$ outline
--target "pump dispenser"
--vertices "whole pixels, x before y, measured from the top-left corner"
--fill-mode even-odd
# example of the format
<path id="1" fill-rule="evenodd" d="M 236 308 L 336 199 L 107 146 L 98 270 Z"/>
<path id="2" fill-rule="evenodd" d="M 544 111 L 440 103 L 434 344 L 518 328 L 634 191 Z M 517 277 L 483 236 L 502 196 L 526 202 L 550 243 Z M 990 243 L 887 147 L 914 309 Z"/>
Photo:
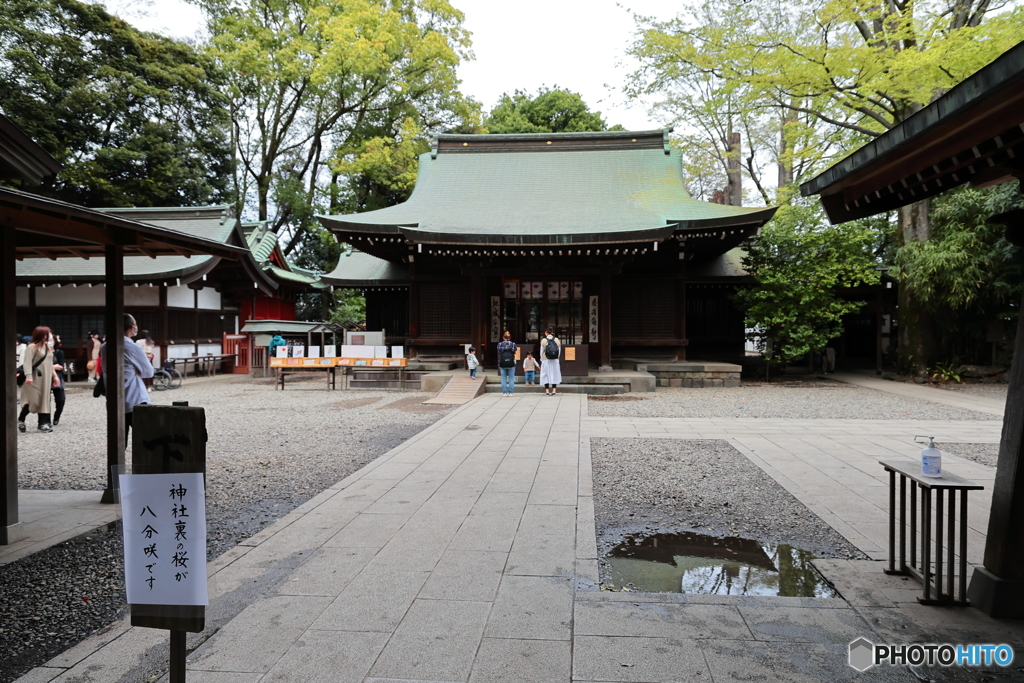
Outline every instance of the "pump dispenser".
<path id="1" fill-rule="evenodd" d="M 928 445 L 921 452 L 921 476 L 931 478 L 941 478 L 941 451 L 934 446 L 934 436 L 916 436 L 915 441 L 922 438 L 928 438 Z"/>

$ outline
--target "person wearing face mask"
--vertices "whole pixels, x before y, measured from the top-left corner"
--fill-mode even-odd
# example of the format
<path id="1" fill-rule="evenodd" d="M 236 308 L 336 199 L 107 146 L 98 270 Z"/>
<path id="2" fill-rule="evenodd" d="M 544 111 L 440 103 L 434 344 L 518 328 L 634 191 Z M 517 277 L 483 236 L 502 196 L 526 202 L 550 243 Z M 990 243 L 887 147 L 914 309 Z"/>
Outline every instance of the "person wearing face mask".
<path id="1" fill-rule="evenodd" d="M 52 338 L 51 346 L 53 354 L 55 375 L 59 384 L 54 384 L 52 391 L 55 407 L 53 415 L 52 426 L 58 426 L 66 401 L 65 387 L 66 373 L 65 355 L 62 346 L 61 340 L 59 335 L 53 333 Z"/>
<path id="2" fill-rule="evenodd" d="M 143 380 L 154 376 L 154 368 L 142 349 L 130 339 L 138 333 L 138 328 L 134 317 L 126 313 L 124 317 L 124 367 L 125 429 L 125 442 L 127 447 L 128 438 L 132 423 L 133 409 L 137 405 L 150 403 L 146 387 Z M 102 375 L 108 378 L 107 355 L 106 342 L 100 350 L 100 355 L 102 366 Z"/>
<path id="3" fill-rule="evenodd" d="M 23 365 L 26 379 L 22 389 L 22 397 L 25 401 L 21 410 L 18 421 L 19 431 L 26 432 L 25 420 L 29 412 L 36 413 L 38 417 L 38 432 L 52 432 L 50 421 L 50 404 L 51 388 L 58 383 L 53 360 L 51 331 L 48 327 L 40 326 L 35 328 L 30 342 L 23 353 Z"/>

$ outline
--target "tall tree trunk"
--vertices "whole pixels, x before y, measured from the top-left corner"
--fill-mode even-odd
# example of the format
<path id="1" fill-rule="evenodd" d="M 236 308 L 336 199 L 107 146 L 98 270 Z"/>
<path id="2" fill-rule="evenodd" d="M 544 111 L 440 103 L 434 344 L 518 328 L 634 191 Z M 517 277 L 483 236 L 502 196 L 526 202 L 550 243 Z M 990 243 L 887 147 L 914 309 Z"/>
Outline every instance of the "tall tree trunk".
<path id="1" fill-rule="evenodd" d="M 933 317 L 917 299 L 907 287 L 901 286 L 898 293 L 898 318 L 899 364 L 901 372 L 911 374 L 924 374 L 936 357 L 936 348 Z M 903 207 L 898 212 L 898 245 L 903 246 L 912 242 L 927 242 L 931 237 L 930 214 L 930 200 L 926 199 Z"/>
<path id="2" fill-rule="evenodd" d="M 726 151 L 727 184 L 726 193 L 726 205 L 742 206 L 741 145 L 741 134 L 729 130 Z"/>
<path id="3" fill-rule="evenodd" d="M 778 186 L 780 190 L 792 184 L 794 180 L 793 162 L 790 155 L 791 145 L 787 135 L 787 125 L 797 122 L 796 100 L 792 99 L 793 108 L 783 108 L 780 128 L 778 162 Z"/>

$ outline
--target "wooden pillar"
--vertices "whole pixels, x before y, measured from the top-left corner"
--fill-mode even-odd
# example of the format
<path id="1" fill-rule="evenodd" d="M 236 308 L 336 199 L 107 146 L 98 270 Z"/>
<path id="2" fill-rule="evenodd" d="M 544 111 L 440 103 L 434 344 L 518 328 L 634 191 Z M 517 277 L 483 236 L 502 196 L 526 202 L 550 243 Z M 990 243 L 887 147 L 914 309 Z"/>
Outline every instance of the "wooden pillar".
<path id="1" fill-rule="evenodd" d="M 408 358 L 415 358 L 418 354 L 412 341 L 420 337 L 420 297 L 419 284 L 415 277 L 416 268 L 414 263 L 410 263 L 409 268 L 409 277 L 410 277 L 408 289 L 409 296 L 408 303 L 409 308 L 408 313 L 408 331 L 409 339 L 406 343 L 407 347 L 406 352 Z"/>
<path id="2" fill-rule="evenodd" d="M 193 338 L 194 350 L 193 355 L 197 357 L 199 356 L 199 331 L 200 329 L 199 314 L 198 289 L 193 289 Z M 196 367 L 198 370 L 198 363 Z"/>
<path id="3" fill-rule="evenodd" d="M 110 504 L 117 503 L 111 467 L 124 465 L 125 444 L 124 353 L 124 296 L 123 247 L 107 245 L 105 249 L 105 327 L 107 339 L 103 377 L 106 389 L 107 431 L 107 487 L 101 498 L 101 503 Z"/>
<path id="4" fill-rule="evenodd" d="M 169 316 L 167 308 L 168 295 L 167 287 L 164 283 L 159 286 L 159 318 L 161 329 L 161 363 L 165 361 L 168 357 L 170 336 L 169 331 Z"/>
<path id="5" fill-rule="evenodd" d="M 0 428 L 4 450 L 4 465 L 0 472 L 0 545 L 8 545 L 24 537 L 23 527 L 19 523 L 18 505 L 17 428 L 17 389 L 15 374 L 16 298 L 15 274 L 16 270 L 16 230 L 12 227 L 4 227 L 2 237 L 2 259 L 1 270 L 3 310 L 0 314 L 0 361 L 3 365 L 4 420 Z"/>
<path id="6" fill-rule="evenodd" d="M 687 340 L 686 331 L 686 317 L 687 313 L 686 290 L 686 281 L 679 278 L 676 282 L 675 295 L 675 333 L 678 340 Z M 681 361 L 685 361 L 687 356 L 687 346 L 678 346 L 676 353 L 676 360 Z"/>
<path id="7" fill-rule="evenodd" d="M 984 558 L 984 567 L 975 569 L 967 596 L 978 609 L 995 618 L 1024 618 L 1024 508 L 1024 470 L 1022 456 L 1024 449 L 1024 315 L 1019 317 L 995 478 L 993 486 Z M 1016 210 L 990 218 L 990 223 L 1007 225 L 1006 238 L 1017 246 L 1024 246 L 1024 210 Z"/>
<path id="8" fill-rule="evenodd" d="M 600 370 L 611 371 L 612 322 L 611 317 L 611 270 L 603 267 L 601 274 L 598 323 L 600 344 Z"/>
<path id="9" fill-rule="evenodd" d="M 470 277 L 470 309 L 469 313 L 470 325 L 470 336 L 469 343 L 477 348 L 476 355 L 483 365 L 486 356 L 485 336 L 481 336 L 481 322 L 484 318 L 484 303 L 485 299 L 483 289 L 483 277 L 478 273 L 472 273 Z"/>
<path id="10" fill-rule="evenodd" d="M 876 355 L 876 376 L 881 376 L 883 368 L 882 334 L 883 320 L 883 301 L 884 283 L 880 280 L 876 298 Z"/>

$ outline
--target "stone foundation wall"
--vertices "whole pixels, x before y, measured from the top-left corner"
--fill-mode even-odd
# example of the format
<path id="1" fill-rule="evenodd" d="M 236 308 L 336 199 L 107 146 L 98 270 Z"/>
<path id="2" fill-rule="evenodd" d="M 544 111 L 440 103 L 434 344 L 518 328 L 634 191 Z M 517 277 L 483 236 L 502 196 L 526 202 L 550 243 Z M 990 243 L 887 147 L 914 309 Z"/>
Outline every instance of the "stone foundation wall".
<path id="1" fill-rule="evenodd" d="M 709 388 L 736 387 L 741 387 L 740 372 L 736 372 L 674 371 L 659 371 L 647 370 L 657 378 L 657 387 Z"/>

